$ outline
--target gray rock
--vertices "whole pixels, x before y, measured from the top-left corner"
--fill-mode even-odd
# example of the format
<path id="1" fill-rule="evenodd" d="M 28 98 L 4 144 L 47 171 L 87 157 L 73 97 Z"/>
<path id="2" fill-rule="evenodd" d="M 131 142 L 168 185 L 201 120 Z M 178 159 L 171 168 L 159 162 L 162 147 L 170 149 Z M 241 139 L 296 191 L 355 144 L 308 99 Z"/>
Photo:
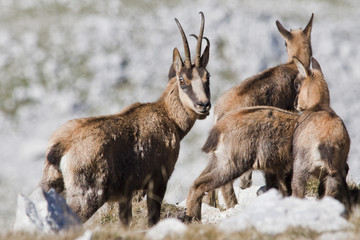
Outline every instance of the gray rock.
<path id="1" fill-rule="evenodd" d="M 75 230 L 81 227 L 82 223 L 78 216 L 74 213 L 66 203 L 66 202 L 53 188 L 48 192 L 43 191 L 41 188 L 37 188 L 28 198 L 20 193 L 17 202 L 18 205 L 16 214 L 16 218 L 14 226 L 14 231 L 40 232 L 43 233 L 56 233 L 71 230 Z"/>

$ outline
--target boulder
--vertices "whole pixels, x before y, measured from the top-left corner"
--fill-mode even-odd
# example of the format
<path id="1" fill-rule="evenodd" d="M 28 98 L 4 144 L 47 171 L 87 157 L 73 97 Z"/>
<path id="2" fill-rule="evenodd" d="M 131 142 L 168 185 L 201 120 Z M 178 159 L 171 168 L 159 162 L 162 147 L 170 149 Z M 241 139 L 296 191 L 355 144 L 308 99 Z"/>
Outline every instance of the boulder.
<path id="1" fill-rule="evenodd" d="M 82 227 L 82 223 L 78 216 L 70 209 L 63 197 L 58 194 L 54 189 L 49 190 L 49 192 L 45 192 L 40 188 L 38 188 L 28 197 L 21 194 L 18 195 L 17 203 L 18 205 L 16 213 L 16 218 L 14 226 L 14 231 L 38 232 L 41 233 L 55 233 L 72 230 L 75 230 Z"/>

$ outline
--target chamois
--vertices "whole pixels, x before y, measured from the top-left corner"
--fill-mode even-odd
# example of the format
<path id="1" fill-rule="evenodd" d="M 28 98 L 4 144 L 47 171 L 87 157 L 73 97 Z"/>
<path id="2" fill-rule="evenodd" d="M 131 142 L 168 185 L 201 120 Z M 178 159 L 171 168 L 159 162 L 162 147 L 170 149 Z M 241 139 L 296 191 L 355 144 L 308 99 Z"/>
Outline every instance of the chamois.
<path id="1" fill-rule="evenodd" d="M 299 71 L 299 75 L 295 82 L 295 85 L 299 92 L 295 106 L 298 111 L 303 111 L 299 119 L 299 123 L 294 133 L 294 165 L 292 185 L 293 196 L 303 198 L 305 193 L 305 186 L 309 175 L 313 174 L 320 179 L 319 192 L 320 198 L 324 195 L 331 196 L 342 202 L 345 206 L 348 214 L 351 208 L 349 191 L 346 182 L 346 177 L 348 169 L 347 158 L 350 146 L 350 139 L 346 127 L 341 119 L 330 106 L 330 99 L 328 87 L 319 64 L 313 57 L 312 62 L 313 69 L 310 70 L 298 60 L 294 59 Z"/>
<path id="2" fill-rule="evenodd" d="M 289 172 L 293 172 L 293 178 L 291 183 L 292 195 L 298 197 L 304 197 L 306 178 L 311 174 L 320 174 L 321 187 L 325 182 L 325 194 L 341 200 L 345 205 L 348 213 L 350 209 L 349 194 L 346 183 L 346 176 L 348 168 L 346 161 L 350 143 L 349 136 L 343 123 L 330 107 L 329 102 L 329 92 L 318 63 L 313 57 L 312 60 L 314 71 L 307 68 L 295 57 L 294 62 L 299 69 L 298 77 L 295 81 L 297 92 L 296 108 L 304 113 L 300 114 L 268 106 L 249 107 L 228 113 L 219 120 L 211 130 L 207 140 L 203 147 L 203 151 L 211 154 L 211 160 L 205 169 L 193 183 L 187 198 L 187 216 L 201 221 L 201 200 L 205 192 L 213 190 L 229 182 L 245 173 L 250 169 L 258 169 L 269 173 L 275 177 L 281 193 L 286 196 L 290 193 L 287 176 Z"/>
<path id="3" fill-rule="evenodd" d="M 228 183 L 250 170 L 262 170 L 275 176 L 280 190 L 284 196 L 289 195 L 290 191 L 286 182 L 287 176 L 292 170 L 292 137 L 300 114 L 269 106 L 259 106 L 257 107 L 248 107 L 233 111 L 224 115 L 215 125 L 211 130 L 207 140 L 202 149 L 205 153 L 210 153 L 211 159 L 207 166 L 191 186 L 186 203 L 187 208 L 186 214 L 190 217 L 201 221 L 201 201 L 205 192 L 211 191 Z"/>
<path id="4" fill-rule="evenodd" d="M 311 55 L 312 57 L 311 38 L 311 33 L 314 14 L 313 13 L 310 19 L 304 30 L 286 30 L 279 21 L 276 21 L 277 28 L 285 40 L 285 43 L 288 55 L 288 59 L 287 63 L 268 69 L 254 76 L 248 78 L 244 80 L 224 93 L 217 101 L 214 107 L 214 119 L 215 123 L 227 113 L 234 110 L 244 107 L 258 106 L 262 105 L 278 107 L 287 110 L 294 110 L 294 102 L 296 94 L 293 82 L 296 78 L 298 71 L 293 61 L 294 56 L 301 60 L 308 67 Z M 231 183 L 221 188 L 227 207 L 233 207 L 238 203 Z M 240 188 L 246 188 L 251 185 L 252 173 L 250 170 L 240 178 Z M 273 187 L 277 187 L 272 180 L 273 176 L 265 174 L 266 185 L 266 189 Z M 209 193 L 209 196 L 213 196 L 214 193 Z M 206 200 L 212 205 L 211 201 Z"/>
<path id="5" fill-rule="evenodd" d="M 84 221 L 90 218 L 106 201 L 119 201 L 119 215 L 122 225 L 129 225 L 132 215 L 132 196 L 134 191 L 141 190 L 147 190 L 148 225 L 152 226 L 159 221 L 161 204 L 165 193 L 168 180 L 173 171 L 179 154 L 180 142 L 190 130 L 197 119 L 204 119 L 209 114 L 210 104 L 209 74 L 206 68 L 209 58 L 209 45 L 205 49 L 201 56 L 201 42 L 204 30 L 204 16 L 201 11 L 201 25 L 196 50 L 195 64 L 191 62 L 190 51 L 186 36 L 179 21 L 174 18 L 182 36 L 185 54 L 185 61 L 183 61 L 177 48 L 173 49 L 173 61 L 172 66 L 176 73 L 174 77 L 170 79 L 160 98 L 154 103 L 135 103 L 117 114 L 71 120 L 55 131 L 50 138 L 47 150 L 42 179 L 39 185 L 45 190 L 53 188 L 60 193 L 64 193 L 67 202 L 73 211 Z"/>

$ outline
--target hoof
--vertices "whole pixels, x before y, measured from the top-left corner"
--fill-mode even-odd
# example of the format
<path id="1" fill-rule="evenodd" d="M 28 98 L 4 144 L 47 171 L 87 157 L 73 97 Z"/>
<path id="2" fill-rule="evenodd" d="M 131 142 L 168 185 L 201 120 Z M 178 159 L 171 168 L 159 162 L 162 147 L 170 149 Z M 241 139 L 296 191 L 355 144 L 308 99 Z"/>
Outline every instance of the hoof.
<path id="1" fill-rule="evenodd" d="M 180 216 L 180 214 L 177 218 L 177 219 L 186 224 L 189 224 L 195 222 L 199 222 L 201 221 L 197 219 L 197 218 L 189 216 L 190 215 L 186 215 L 185 211 L 184 214 Z"/>
<path id="2" fill-rule="evenodd" d="M 257 196 L 259 196 L 263 194 L 267 191 L 266 189 L 266 185 L 265 185 L 261 187 L 257 190 L 257 193 L 256 191 Z"/>

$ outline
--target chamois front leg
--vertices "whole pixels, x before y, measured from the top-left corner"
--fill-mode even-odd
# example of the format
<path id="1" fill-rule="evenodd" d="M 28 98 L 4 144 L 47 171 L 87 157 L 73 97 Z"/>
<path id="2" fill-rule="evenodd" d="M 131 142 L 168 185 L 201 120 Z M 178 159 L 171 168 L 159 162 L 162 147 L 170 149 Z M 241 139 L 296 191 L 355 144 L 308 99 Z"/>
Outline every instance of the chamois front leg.
<path id="1" fill-rule="evenodd" d="M 200 221 L 201 219 L 201 201 L 204 193 L 215 189 L 220 187 L 226 184 L 240 176 L 245 171 L 239 172 L 234 172 L 235 170 L 230 167 L 223 167 L 219 168 L 213 163 L 217 161 L 213 159 L 200 176 L 196 179 L 191 188 L 187 198 L 186 205 L 187 207 L 186 214 L 191 217 L 195 220 Z"/>
<path id="2" fill-rule="evenodd" d="M 167 181 L 157 181 L 151 180 L 148 185 L 147 205 L 148 209 L 148 226 L 150 227 L 154 225 L 160 220 L 160 216 L 161 204 L 165 194 Z"/>
<path id="3" fill-rule="evenodd" d="M 132 193 L 128 193 L 130 194 L 125 194 L 120 198 L 119 205 L 119 215 L 120 221 L 123 226 L 129 226 L 132 219 Z"/>
<path id="4" fill-rule="evenodd" d="M 227 184 L 223 186 L 220 188 L 226 204 L 227 208 L 231 208 L 238 204 L 238 203 L 235 192 L 233 186 L 233 181 L 232 181 Z M 241 177 L 242 179 L 242 176 Z"/>

